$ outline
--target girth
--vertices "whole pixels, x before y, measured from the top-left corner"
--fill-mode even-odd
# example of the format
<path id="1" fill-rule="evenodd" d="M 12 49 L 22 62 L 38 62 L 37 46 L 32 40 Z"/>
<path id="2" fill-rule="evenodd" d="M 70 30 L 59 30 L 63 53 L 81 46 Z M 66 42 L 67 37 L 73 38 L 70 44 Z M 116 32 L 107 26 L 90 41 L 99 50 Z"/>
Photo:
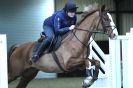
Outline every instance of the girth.
<path id="1" fill-rule="evenodd" d="M 54 51 L 52 52 L 51 53 L 55 61 L 59 67 L 62 71 L 67 72 L 61 65 L 57 56 L 55 52 Z"/>
<path id="2" fill-rule="evenodd" d="M 66 38 L 70 32 L 66 33 L 65 35 L 62 36 L 58 36 L 58 37 L 54 38 L 54 41 L 51 42 L 54 44 L 52 45 L 53 47 L 50 46 L 50 49 L 49 50 L 48 49 L 46 53 L 51 53 L 56 63 L 56 62 L 60 69 L 62 70 L 63 72 L 69 72 L 62 67 L 59 61 L 59 60 L 55 52 L 60 46 L 63 39 Z M 54 47 L 54 48 L 53 47 Z"/>

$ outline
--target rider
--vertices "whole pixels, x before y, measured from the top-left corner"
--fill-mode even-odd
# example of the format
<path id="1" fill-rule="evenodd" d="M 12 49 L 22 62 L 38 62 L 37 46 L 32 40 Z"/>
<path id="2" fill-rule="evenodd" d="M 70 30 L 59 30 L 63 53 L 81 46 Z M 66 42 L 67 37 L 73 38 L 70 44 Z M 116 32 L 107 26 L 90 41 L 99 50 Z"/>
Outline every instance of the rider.
<path id="1" fill-rule="evenodd" d="M 41 32 L 41 36 L 45 36 L 44 35 L 46 36 L 45 39 L 44 39 L 40 41 L 38 41 L 33 50 L 32 55 L 32 61 L 35 62 L 37 61 L 42 54 L 45 49 L 49 46 L 51 42 L 54 37 L 54 36 L 63 35 L 72 30 L 73 29 L 74 29 L 77 19 L 76 14 L 75 14 L 78 7 L 77 7 L 75 3 L 71 2 L 67 2 L 64 7 L 64 8 L 56 12 L 51 16 L 46 19 L 43 24 L 43 29 L 44 29 L 42 33 Z"/>

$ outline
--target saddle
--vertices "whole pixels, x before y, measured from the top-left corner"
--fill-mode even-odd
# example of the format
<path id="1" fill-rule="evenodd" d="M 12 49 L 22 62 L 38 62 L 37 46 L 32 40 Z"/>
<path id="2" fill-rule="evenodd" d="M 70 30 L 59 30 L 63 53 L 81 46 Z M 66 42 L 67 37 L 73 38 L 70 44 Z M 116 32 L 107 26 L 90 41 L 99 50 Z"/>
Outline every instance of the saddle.
<path id="1" fill-rule="evenodd" d="M 51 43 L 47 49 L 46 50 L 47 53 L 50 53 L 55 51 L 60 47 L 62 40 L 61 36 L 57 36 L 55 37 L 54 38 L 52 42 L 51 40 Z"/>
<path id="2" fill-rule="evenodd" d="M 64 35 L 63 36 L 59 35 L 54 37 L 50 44 L 47 48 L 43 53 L 43 54 L 48 53 L 55 52 L 61 45 L 62 40 L 67 37 L 70 32 L 69 32 Z M 41 42 L 47 37 L 45 35 L 41 35 L 41 38 L 37 41 Z"/>
<path id="3" fill-rule="evenodd" d="M 40 56 L 44 55 L 42 54 L 50 53 L 52 54 L 53 58 L 59 67 L 62 71 L 67 72 L 65 69 L 64 71 L 64 69 L 61 65 L 59 60 L 55 52 L 61 45 L 62 41 L 62 40 L 66 38 L 70 32 L 66 33 L 65 35 L 61 36 L 59 35 L 54 37 L 50 44 L 45 50 L 40 53 L 42 53 Z M 45 41 L 46 37 L 44 34 L 41 34 L 41 38 L 38 39 L 38 43 L 36 42 L 38 45 L 37 46 L 40 46 L 41 44 L 41 42 Z M 29 64 L 32 64 L 32 62 L 30 59 Z M 37 48 L 38 48 L 39 47 L 37 47 Z"/>

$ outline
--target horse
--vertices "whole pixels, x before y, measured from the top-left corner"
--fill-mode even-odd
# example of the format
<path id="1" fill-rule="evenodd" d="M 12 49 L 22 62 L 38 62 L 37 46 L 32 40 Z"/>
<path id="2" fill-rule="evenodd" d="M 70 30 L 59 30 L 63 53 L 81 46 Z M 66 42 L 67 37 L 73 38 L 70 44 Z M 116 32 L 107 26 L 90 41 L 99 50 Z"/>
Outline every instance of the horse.
<path id="1" fill-rule="evenodd" d="M 95 68 L 97 72 L 97 77 L 93 77 L 88 85 L 91 86 L 94 82 L 98 76 L 99 71 L 100 67 L 100 62 L 97 60 L 93 59 L 89 59 L 88 57 L 90 50 L 88 47 L 90 44 L 88 44 L 88 42 L 93 33 L 103 33 L 108 35 L 108 37 L 113 38 L 115 38 L 118 34 L 115 32 L 117 31 L 113 24 L 115 24 L 114 23 L 111 16 L 108 12 L 110 10 L 106 9 L 105 5 L 101 6 L 100 6 L 96 4 L 92 4 L 94 5 L 90 5 L 85 9 L 81 15 L 81 18 L 79 22 L 77 22 L 76 27 L 61 41 L 61 45 L 60 46 L 54 53 L 55 53 L 58 60 L 58 64 L 54 59 L 51 52 L 50 53 L 46 53 L 41 56 L 39 60 L 35 63 L 30 64 L 29 61 L 31 57 L 33 48 L 35 45 L 35 41 L 33 42 L 29 42 L 21 44 L 17 44 L 11 47 L 8 57 L 8 82 L 10 83 L 19 77 L 20 77 L 20 81 L 17 86 L 16 88 L 26 88 L 26 87 L 30 81 L 34 79 L 37 74 L 39 70 L 46 72 L 53 73 L 51 72 L 58 73 L 69 72 L 74 70 L 77 69 L 84 69 L 89 66 L 90 66 L 90 63 L 95 66 Z M 89 86 L 84 86 L 84 88 L 86 88 Z"/>

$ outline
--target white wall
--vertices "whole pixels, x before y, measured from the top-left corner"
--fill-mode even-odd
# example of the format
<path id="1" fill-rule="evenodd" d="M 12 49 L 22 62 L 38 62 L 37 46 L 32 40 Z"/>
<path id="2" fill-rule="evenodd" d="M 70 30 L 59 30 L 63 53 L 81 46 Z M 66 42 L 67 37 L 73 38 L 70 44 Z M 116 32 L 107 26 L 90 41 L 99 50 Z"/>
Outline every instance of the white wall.
<path id="1" fill-rule="evenodd" d="M 40 35 L 40 33 L 43 29 L 43 21 L 44 21 L 46 17 L 50 16 L 54 11 L 54 0 L 2 0 L 0 3 L 0 33 L 5 34 L 7 34 L 7 38 L 8 48 L 8 50 L 10 46 L 17 43 L 21 43 L 30 41 L 34 41 L 38 39 Z"/>

